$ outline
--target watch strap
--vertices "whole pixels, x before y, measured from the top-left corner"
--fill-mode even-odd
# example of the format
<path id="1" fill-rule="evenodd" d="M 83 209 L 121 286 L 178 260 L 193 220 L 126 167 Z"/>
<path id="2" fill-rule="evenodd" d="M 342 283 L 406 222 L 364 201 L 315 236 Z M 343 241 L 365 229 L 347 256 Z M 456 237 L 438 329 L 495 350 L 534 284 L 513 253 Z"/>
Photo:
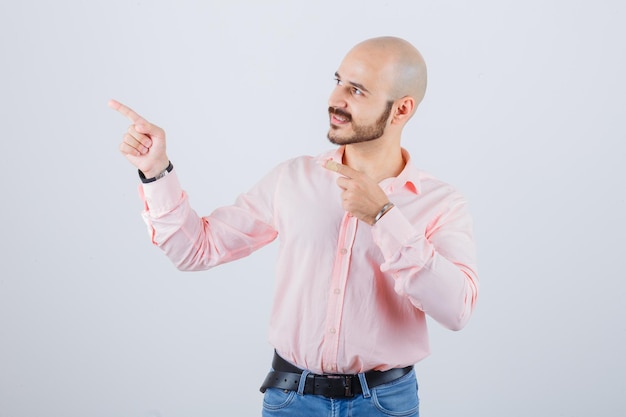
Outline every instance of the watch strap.
<path id="1" fill-rule="evenodd" d="M 168 174 L 173 170 L 173 165 L 170 160 L 169 163 L 167 167 L 157 175 L 154 177 L 150 178 L 146 178 L 144 174 L 141 170 L 138 170 L 138 172 L 141 182 L 145 184 L 154 182 L 164 177 Z"/>

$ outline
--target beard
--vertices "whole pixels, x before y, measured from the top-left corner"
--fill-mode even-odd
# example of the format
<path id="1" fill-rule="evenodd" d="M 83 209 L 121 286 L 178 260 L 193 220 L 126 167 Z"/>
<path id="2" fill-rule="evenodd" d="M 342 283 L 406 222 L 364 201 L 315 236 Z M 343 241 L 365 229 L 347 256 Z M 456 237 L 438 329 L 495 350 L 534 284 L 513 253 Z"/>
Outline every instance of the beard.
<path id="1" fill-rule="evenodd" d="M 351 114 L 339 108 L 329 107 L 329 115 L 335 114 L 344 118 L 352 124 L 353 134 L 344 138 L 338 135 L 337 128 L 331 125 L 331 127 L 327 135 L 330 142 L 337 145 L 345 145 L 366 142 L 378 139 L 384 134 L 387 121 L 388 121 L 393 105 L 394 101 L 388 101 L 385 109 L 379 118 L 373 123 L 368 125 L 356 124 L 352 123 L 352 119 Z"/>

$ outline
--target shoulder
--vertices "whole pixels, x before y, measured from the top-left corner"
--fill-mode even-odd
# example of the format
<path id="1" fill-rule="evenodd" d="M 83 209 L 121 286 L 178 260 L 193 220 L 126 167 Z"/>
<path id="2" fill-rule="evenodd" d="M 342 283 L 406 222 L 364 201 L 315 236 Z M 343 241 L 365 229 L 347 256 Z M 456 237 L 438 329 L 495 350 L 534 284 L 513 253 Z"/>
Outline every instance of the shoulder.
<path id="1" fill-rule="evenodd" d="M 318 166 L 323 166 L 328 159 L 332 158 L 335 154 L 337 150 L 329 150 L 314 156 L 310 155 L 304 155 L 296 156 L 292 158 L 286 160 L 279 164 L 276 168 L 281 171 L 286 170 L 311 169 L 310 168 Z"/>
<path id="2" fill-rule="evenodd" d="M 420 194 L 437 198 L 437 199 L 446 201 L 451 204 L 462 204 L 466 202 L 465 196 L 453 185 L 435 176 L 429 172 L 417 168 L 420 186 Z"/>

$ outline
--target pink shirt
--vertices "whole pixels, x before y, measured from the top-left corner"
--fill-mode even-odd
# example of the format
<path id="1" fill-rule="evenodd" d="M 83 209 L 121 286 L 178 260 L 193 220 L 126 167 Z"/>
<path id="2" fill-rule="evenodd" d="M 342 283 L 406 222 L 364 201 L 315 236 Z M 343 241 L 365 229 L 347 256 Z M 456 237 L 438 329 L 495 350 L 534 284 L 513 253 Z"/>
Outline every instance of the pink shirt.
<path id="1" fill-rule="evenodd" d="M 414 364 L 430 354 L 425 313 L 449 329 L 460 330 L 469 319 L 477 298 L 478 284 L 472 226 L 465 199 L 450 186 L 415 168 L 407 152 L 403 150 L 406 166 L 398 177 L 383 180 L 380 184 L 395 205 L 372 227 L 343 211 L 336 181 L 338 174 L 322 166 L 329 159 L 342 162 L 343 146 L 316 157 L 298 157 L 280 164 L 248 192 L 239 196 L 233 205 L 219 208 L 206 217 L 199 217 L 191 208 L 174 171 L 162 179 L 142 186 L 146 210 L 143 214 L 153 240 L 181 270 L 202 270 L 243 257 L 278 238 L 280 242 L 276 276 L 275 297 L 269 325 L 269 340 L 281 356 L 300 367 L 316 373 L 357 373 L 373 369 L 382 370 Z"/>

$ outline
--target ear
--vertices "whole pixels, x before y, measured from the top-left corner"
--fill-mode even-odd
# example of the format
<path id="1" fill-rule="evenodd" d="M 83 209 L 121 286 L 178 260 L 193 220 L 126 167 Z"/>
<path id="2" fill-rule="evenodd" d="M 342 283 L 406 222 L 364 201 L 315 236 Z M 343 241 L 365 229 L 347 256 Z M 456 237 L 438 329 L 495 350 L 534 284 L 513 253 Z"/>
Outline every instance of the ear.
<path id="1" fill-rule="evenodd" d="M 396 109 L 393 117 L 391 123 L 394 124 L 404 124 L 410 119 L 414 112 L 416 107 L 416 103 L 414 97 L 406 96 L 401 98 L 396 101 Z"/>

